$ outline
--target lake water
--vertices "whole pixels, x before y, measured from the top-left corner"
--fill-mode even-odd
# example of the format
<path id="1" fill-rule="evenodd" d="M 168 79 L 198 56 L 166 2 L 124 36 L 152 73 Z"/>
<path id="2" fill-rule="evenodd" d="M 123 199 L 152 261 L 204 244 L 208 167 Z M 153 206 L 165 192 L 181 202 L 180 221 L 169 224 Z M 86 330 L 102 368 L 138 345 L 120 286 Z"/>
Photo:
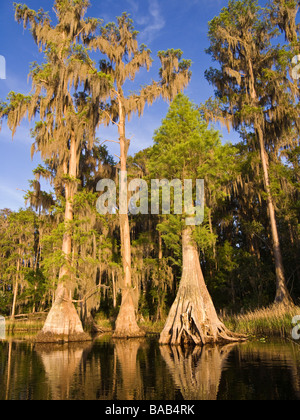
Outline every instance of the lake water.
<path id="1" fill-rule="evenodd" d="M 28 341 L 12 339 L 0 342 L 0 400 L 178 400 L 300 400 L 300 346 L 289 341 L 251 342 L 244 344 L 198 349 L 187 349 L 160 347 L 155 337 L 142 340 L 114 341 L 108 336 L 101 336 L 92 343 L 67 345 L 34 345 Z"/>

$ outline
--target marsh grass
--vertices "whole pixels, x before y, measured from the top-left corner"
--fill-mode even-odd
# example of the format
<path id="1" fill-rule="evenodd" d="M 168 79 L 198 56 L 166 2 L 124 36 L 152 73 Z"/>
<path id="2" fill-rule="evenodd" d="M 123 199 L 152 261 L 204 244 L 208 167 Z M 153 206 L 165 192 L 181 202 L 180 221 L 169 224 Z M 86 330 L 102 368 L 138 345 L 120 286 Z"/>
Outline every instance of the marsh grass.
<path id="1" fill-rule="evenodd" d="M 47 316 L 46 312 L 45 314 L 31 314 L 23 318 L 19 319 L 9 320 L 11 319 L 6 319 L 6 331 L 8 334 L 12 334 L 24 332 L 36 332 L 40 331 L 43 327 Z"/>
<path id="2" fill-rule="evenodd" d="M 151 335 L 152 334 L 157 335 L 161 334 L 166 322 L 166 320 L 164 320 L 152 322 L 149 320 L 144 320 L 143 322 L 139 323 L 140 328 L 144 330 L 146 333 Z"/>
<path id="3" fill-rule="evenodd" d="M 254 336 L 288 337 L 291 337 L 292 327 L 292 320 L 296 315 L 300 315 L 300 308 L 296 306 L 287 307 L 283 305 L 272 305 L 272 306 L 243 314 L 225 317 L 224 321 L 227 327 L 235 332 L 242 333 Z"/>
<path id="4" fill-rule="evenodd" d="M 109 319 L 101 312 L 97 314 L 94 319 L 94 323 L 92 327 L 92 331 L 95 326 L 98 330 L 104 332 L 102 333 L 108 332 L 112 332 L 114 328 L 114 324 L 115 320 L 113 319 Z"/>
<path id="5" fill-rule="evenodd" d="M 10 334 L 12 334 L 18 332 L 33 332 L 38 331 L 42 329 L 44 325 L 44 321 L 30 321 L 26 320 L 28 321 L 6 321 L 6 332 Z"/>

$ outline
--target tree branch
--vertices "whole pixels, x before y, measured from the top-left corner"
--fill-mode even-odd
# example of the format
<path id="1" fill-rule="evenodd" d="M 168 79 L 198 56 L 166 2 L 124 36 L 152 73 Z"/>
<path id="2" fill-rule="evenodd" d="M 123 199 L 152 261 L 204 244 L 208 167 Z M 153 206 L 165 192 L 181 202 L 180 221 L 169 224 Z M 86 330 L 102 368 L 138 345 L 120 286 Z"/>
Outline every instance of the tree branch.
<path id="1" fill-rule="evenodd" d="M 110 140 L 106 140 L 99 145 L 101 146 L 107 142 L 115 143 L 120 144 L 120 141 Z"/>
<path id="2" fill-rule="evenodd" d="M 108 286 L 103 285 L 99 284 L 99 285 L 89 291 L 83 298 L 84 299 L 78 300 L 72 300 L 72 303 L 82 303 L 86 301 L 92 297 L 93 295 L 97 293 L 97 290 L 102 288 L 107 290 L 111 288 Z"/>

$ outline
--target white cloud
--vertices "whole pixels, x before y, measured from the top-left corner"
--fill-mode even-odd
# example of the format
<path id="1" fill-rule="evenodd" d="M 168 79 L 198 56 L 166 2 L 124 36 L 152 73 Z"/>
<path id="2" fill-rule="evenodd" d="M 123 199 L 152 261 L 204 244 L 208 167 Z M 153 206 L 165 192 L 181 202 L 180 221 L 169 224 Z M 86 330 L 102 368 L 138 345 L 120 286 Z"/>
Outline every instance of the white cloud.
<path id="1" fill-rule="evenodd" d="M 148 8 L 149 15 L 137 16 L 135 20 L 141 26 L 145 26 L 140 32 L 140 37 L 144 43 L 150 44 L 162 29 L 164 28 L 166 23 L 161 11 L 158 0 L 148 0 L 149 7 Z M 138 11 L 138 6 L 134 0 L 128 0 L 135 8 L 136 12 Z"/>
<path id="2" fill-rule="evenodd" d="M 23 191 L 19 191 L 7 185 L 8 184 L 0 180 L 0 208 L 12 208 L 10 209 L 16 210 L 24 206 L 24 197 L 25 193 Z"/>
<path id="3" fill-rule="evenodd" d="M 1 98 L 4 99 L 10 91 L 19 92 L 25 94 L 25 95 L 29 93 L 31 89 L 31 82 L 27 80 L 27 76 L 25 72 L 23 76 L 23 77 L 17 75 L 10 70 L 12 69 L 7 68 L 6 74 L 6 78 L 5 80 L 1 80 L 0 91 Z"/>

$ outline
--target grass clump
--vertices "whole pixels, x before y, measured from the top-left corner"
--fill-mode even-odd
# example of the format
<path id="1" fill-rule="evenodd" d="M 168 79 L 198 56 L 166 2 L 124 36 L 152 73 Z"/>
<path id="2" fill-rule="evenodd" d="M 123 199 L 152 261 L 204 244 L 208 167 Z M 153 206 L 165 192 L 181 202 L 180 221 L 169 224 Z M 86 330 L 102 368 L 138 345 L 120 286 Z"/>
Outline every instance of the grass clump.
<path id="1" fill-rule="evenodd" d="M 42 329 L 44 325 L 44 321 L 38 320 L 24 320 L 26 321 L 7 320 L 6 323 L 6 331 L 8 334 L 12 334 L 20 332 L 34 332 L 38 331 Z"/>
<path id="2" fill-rule="evenodd" d="M 254 336 L 262 336 L 285 337 L 291 336 L 292 326 L 292 320 L 295 316 L 300 315 L 300 308 L 296 306 L 292 306 L 288 307 L 284 305 L 272 305 L 272 306 L 249 312 L 245 314 L 241 314 L 234 316 L 229 316 L 224 319 L 226 326 L 235 332 L 242 333 Z"/>
<path id="3" fill-rule="evenodd" d="M 35 313 L 37 314 L 16 315 L 15 319 L 11 319 L 7 318 L 5 324 L 7 334 L 14 334 L 18 333 L 27 332 L 32 333 L 40 331 L 43 327 L 48 313 Z"/>
<path id="4" fill-rule="evenodd" d="M 93 327 L 95 332 L 97 331 L 100 332 L 109 332 L 113 331 L 114 321 L 113 319 L 108 319 L 106 315 L 103 313 L 101 312 L 95 315 Z"/>
<path id="5" fill-rule="evenodd" d="M 162 331 L 165 325 L 166 320 L 155 321 L 151 321 L 147 319 L 145 320 L 142 321 L 144 322 L 138 322 L 139 327 L 144 330 L 147 334 L 157 334 L 157 335 L 161 334 Z"/>

